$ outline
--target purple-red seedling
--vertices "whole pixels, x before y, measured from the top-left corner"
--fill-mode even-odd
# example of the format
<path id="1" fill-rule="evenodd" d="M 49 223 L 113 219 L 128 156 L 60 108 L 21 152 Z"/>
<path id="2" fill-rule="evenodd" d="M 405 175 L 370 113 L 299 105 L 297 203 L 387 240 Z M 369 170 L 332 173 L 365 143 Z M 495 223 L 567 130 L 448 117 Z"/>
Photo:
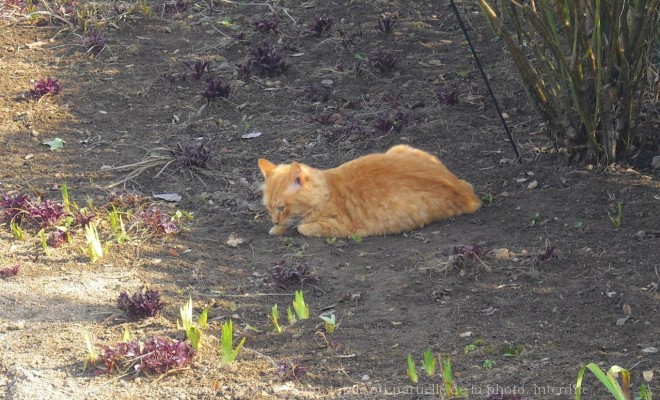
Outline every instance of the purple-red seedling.
<path id="1" fill-rule="evenodd" d="M 117 302 L 118 308 L 126 313 L 129 318 L 133 320 L 141 319 L 155 316 L 159 314 L 163 307 L 160 299 L 160 295 L 158 291 L 143 288 L 131 295 L 124 291 L 121 291 Z"/>
<path id="2" fill-rule="evenodd" d="M 266 33 L 270 32 L 277 33 L 278 31 L 278 26 L 279 22 L 276 16 L 271 16 L 273 17 L 269 17 L 255 21 L 254 24 L 254 30 L 259 32 Z"/>
<path id="3" fill-rule="evenodd" d="M 287 260 L 283 259 L 276 263 L 271 274 L 275 285 L 283 289 L 295 285 L 300 285 L 305 281 L 318 282 L 320 281 L 320 277 L 313 275 L 309 266 L 303 262 L 299 262 L 296 267 L 285 267 L 286 261 Z"/>
<path id="4" fill-rule="evenodd" d="M 255 70 L 264 75 L 270 76 L 285 73 L 288 68 L 288 64 L 278 55 L 277 50 L 267 41 L 263 41 L 260 47 L 250 47 L 249 51 L 251 58 L 246 62 L 250 72 Z"/>
<path id="5" fill-rule="evenodd" d="M 174 1 L 170 1 L 160 4 L 154 6 L 154 10 L 159 13 L 171 15 L 185 12 L 188 8 L 188 0 L 176 0 Z"/>
<path id="6" fill-rule="evenodd" d="M 56 230 L 50 233 L 49 234 L 47 238 L 47 244 L 49 247 L 56 248 L 60 247 L 62 245 L 67 242 L 67 232 L 63 231 L 59 229 L 56 229 Z"/>
<path id="7" fill-rule="evenodd" d="M 229 96 L 231 89 L 230 84 L 222 81 L 221 77 L 213 77 L 206 80 L 206 87 L 205 91 L 200 94 L 206 98 L 208 103 L 217 98 L 226 98 Z"/>
<path id="8" fill-rule="evenodd" d="M 60 84 L 58 79 L 50 78 L 43 78 L 35 82 L 33 89 L 30 90 L 29 96 L 34 99 L 38 100 L 47 95 L 54 96 L 60 93 L 62 89 L 62 85 Z"/>
<path id="9" fill-rule="evenodd" d="M 382 14 L 375 28 L 382 33 L 387 34 L 393 34 L 393 28 L 397 20 L 395 15 L 390 13 Z"/>
<path id="10" fill-rule="evenodd" d="M 282 360 L 277 362 L 277 371 L 283 381 L 297 380 L 301 377 L 306 373 L 308 368 L 302 365 L 299 361 L 295 361 Z"/>
<path id="11" fill-rule="evenodd" d="M 0 199 L 0 206 L 2 209 L 2 213 L 0 222 L 10 223 L 13 222 L 19 225 L 30 213 L 31 203 L 30 196 L 26 194 L 14 194 L 4 193 Z"/>
<path id="12" fill-rule="evenodd" d="M 175 151 L 178 163 L 183 166 L 204 168 L 209 160 L 210 158 L 210 150 L 208 147 L 206 142 L 193 142 L 187 144 L 184 146 L 177 142 L 177 150 Z"/>
<path id="13" fill-rule="evenodd" d="M 123 373 L 130 370 L 136 375 L 141 372 L 147 375 L 161 375 L 171 370 L 185 368 L 191 365 L 194 357 L 194 350 L 191 345 L 186 342 L 181 342 L 165 337 L 158 337 L 154 336 L 147 339 L 143 344 L 136 340 L 125 342 L 119 342 L 113 347 L 105 345 L 101 347 L 101 353 L 97 362 L 98 374 L 109 374 L 113 372 Z"/>
<path id="14" fill-rule="evenodd" d="M 184 61 L 183 64 L 191 71 L 191 75 L 195 80 L 200 80 L 205 72 L 210 72 L 210 61 L 198 60 L 196 61 Z M 181 80 L 186 80 L 182 76 Z M 185 77 L 188 74 L 184 74 Z"/>
<path id="15" fill-rule="evenodd" d="M 108 39 L 108 35 L 105 29 L 91 30 L 87 35 L 82 38 L 83 47 L 87 48 L 86 52 L 92 54 L 97 55 L 103 51 L 106 46 Z"/>
<path id="16" fill-rule="evenodd" d="M 46 199 L 37 204 L 32 204 L 29 210 L 31 216 L 43 229 L 57 224 L 63 216 L 65 212 L 64 205 L 60 203 L 47 199 Z"/>
<path id="17" fill-rule="evenodd" d="M 436 98 L 440 104 L 450 105 L 454 105 L 458 103 L 458 92 L 456 88 L 449 88 L 437 86 L 434 91 Z"/>
<path id="18" fill-rule="evenodd" d="M 332 18 L 328 18 L 320 16 L 315 16 L 313 21 L 307 25 L 307 29 L 303 32 L 309 35 L 316 35 L 316 36 L 320 35 L 324 32 L 326 32 L 330 30 L 334 24 L 334 20 Z"/>
<path id="19" fill-rule="evenodd" d="M 9 277 L 18 275 L 20 269 L 20 265 L 19 264 L 15 264 L 12 266 L 7 268 L 1 269 L 0 270 L 0 277 Z"/>
<path id="20" fill-rule="evenodd" d="M 303 98 L 308 101 L 313 102 L 327 102 L 330 98 L 331 94 L 331 90 L 329 88 L 318 83 L 312 83 L 309 87 L 304 90 L 303 94 Z"/>
<path id="21" fill-rule="evenodd" d="M 163 235 L 181 232 L 181 228 L 174 222 L 170 216 L 165 213 L 162 213 L 158 207 L 154 207 L 138 213 L 138 217 L 146 226 L 151 232 L 157 235 Z"/>
<path id="22" fill-rule="evenodd" d="M 77 226 L 84 227 L 88 226 L 91 222 L 96 216 L 96 214 L 91 212 L 87 212 L 83 213 L 79 211 L 72 213 L 73 219 L 72 227 L 73 226 Z"/>
<path id="23" fill-rule="evenodd" d="M 394 69 L 396 62 L 396 57 L 394 53 L 390 51 L 386 51 L 382 48 L 378 48 L 371 52 L 368 58 L 371 67 L 382 73 L 386 73 L 390 72 Z"/>
<path id="24" fill-rule="evenodd" d="M 452 262 L 456 262 L 458 264 L 462 264 L 476 260 L 480 260 L 486 252 L 485 245 L 484 241 L 479 243 L 471 245 L 463 245 L 455 246 L 448 251 L 448 260 Z"/>
<path id="25" fill-rule="evenodd" d="M 107 208 L 112 209 L 113 208 L 119 209 L 123 211 L 140 208 L 149 200 L 146 196 L 141 193 L 137 192 L 112 192 L 109 197 L 108 202 Z"/>
<path id="26" fill-rule="evenodd" d="M 540 261 L 545 261 L 557 257 L 554 253 L 554 246 L 547 244 L 545 250 L 541 253 L 537 255 L 537 260 Z"/>

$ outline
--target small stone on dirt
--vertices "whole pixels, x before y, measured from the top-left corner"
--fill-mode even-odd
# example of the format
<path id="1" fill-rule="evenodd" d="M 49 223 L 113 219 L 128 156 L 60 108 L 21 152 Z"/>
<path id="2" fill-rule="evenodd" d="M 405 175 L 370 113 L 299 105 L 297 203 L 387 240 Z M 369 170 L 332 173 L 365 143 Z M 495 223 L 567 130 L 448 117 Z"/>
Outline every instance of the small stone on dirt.
<path id="1" fill-rule="evenodd" d="M 330 79 L 325 79 L 321 81 L 321 85 L 326 86 L 332 86 L 334 83 L 334 81 Z"/>
<path id="2" fill-rule="evenodd" d="M 529 189 L 533 189 L 537 187 L 538 186 L 538 182 L 539 181 L 535 180 L 531 182 L 530 182 L 527 187 Z"/>
<path id="3" fill-rule="evenodd" d="M 501 249 L 496 249 L 492 251 L 494 257 L 499 260 L 506 260 L 510 259 L 515 255 L 509 249 L 503 248 L 499 248 Z"/>
<path id="4" fill-rule="evenodd" d="M 23 321 L 16 321 L 18 322 L 9 323 L 7 326 L 7 330 L 11 331 L 15 331 L 22 330 L 25 328 L 25 322 Z"/>
<path id="5" fill-rule="evenodd" d="M 628 316 L 625 317 L 617 319 L 616 324 L 618 326 L 623 326 L 627 321 L 630 317 Z"/>

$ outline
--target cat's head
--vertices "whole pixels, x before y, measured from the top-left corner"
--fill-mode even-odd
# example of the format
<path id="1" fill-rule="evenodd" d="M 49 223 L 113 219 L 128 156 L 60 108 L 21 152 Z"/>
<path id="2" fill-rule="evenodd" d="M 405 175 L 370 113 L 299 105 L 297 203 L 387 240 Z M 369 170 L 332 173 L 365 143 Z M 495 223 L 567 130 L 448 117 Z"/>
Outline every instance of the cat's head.
<path id="1" fill-rule="evenodd" d="M 259 159 L 258 164 L 265 179 L 263 202 L 271 217 L 273 224 L 287 226 L 294 217 L 303 216 L 311 211 L 325 197 L 320 193 L 313 169 L 300 163 L 294 162 L 287 164 L 276 165 L 266 159 Z"/>

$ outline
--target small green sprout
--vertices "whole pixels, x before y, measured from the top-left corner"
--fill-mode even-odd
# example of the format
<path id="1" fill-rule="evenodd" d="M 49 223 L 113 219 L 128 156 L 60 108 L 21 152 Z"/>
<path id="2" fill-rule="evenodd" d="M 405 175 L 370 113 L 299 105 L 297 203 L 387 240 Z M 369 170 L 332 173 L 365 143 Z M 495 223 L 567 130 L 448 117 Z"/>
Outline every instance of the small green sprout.
<path id="1" fill-rule="evenodd" d="M 123 331 L 122 338 L 122 342 L 126 343 L 132 340 L 133 340 L 133 336 L 127 326 L 124 326 Z"/>
<path id="2" fill-rule="evenodd" d="M 70 203 L 69 198 L 68 187 L 67 185 L 64 181 L 61 185 L 61 194 L 62 194 L 64 210 L 65 210 L 67 214 L 70 213 Z"/>
<path id="3" fill-rule="evenodd" d="M 464 347 L 464 354 L 466 354 L 466 355 L 473 351 L 474 351 L 477 349 L 477 345 L 473 344 L 469 344 Z"/>
<path id="4" fill-rule="evenodd" d="M 485 359 L 482 365 L 483 368 L 486 369 L 491 369 L 495 366 L 496 362 L 490 359 Z"/>
<path id="5" fill-rule="evenodd" d="M 229 364 L 233 362 L 240 351 L 246 339 L 244 336 L 241 340 L 236 348 L 233 348 L 233 322 L 230 320 L 222 325 L 221 350 L 221 356 L 220 365 L 225 365 Z"/>
<path id="6" fill-rule="evenodd" d="M 463 389 L 457 386 L 454 380 L 451 362 L 451 360 L 448 356 L 443 362 L 439 355 L 438 359 L 440 363 L 442 379 L 446 393 L 448 398 L 464 397 Z"/>
<path id="7" fill-rule="evenodd" d="M 309 319 L 309 309 L 308 305 L 304 302 L 304 296 L 302 290 L 295 292 L 295 300 L 293 301 L 293 305 L 297 318 L 300 320 Z"/>
<path id="8" fill-rule="evenodd" d="M 425 371 L 427 376 L 432 376 L 435 374 L 436 366 L 436 360 L 434 355 L 431 349 L 427 349 L 423 354 L 423 367 Z"/>
<path id="9" fill-rule="evenodd" d="M 486 204 L 489 204 L 493 202 L 493 198 L 492 194 L 488 193 L 488 194 L 481 195 L 480 198 L 481 201 Z"/>
<path id="10" fill-rule="evenodd" d="M 282 330 L 280 326 L 278 321 L 279 319 L 279 313 L 277 305 L 278 304 L 274 304 L 271 309 L 271 313 L 270 318 L 276 331 L 278 334 L 282 332 Z"/>
<path id="11" fill-rule="evenodd" d="M 582 229 L 584 225 L 583 222 L 578 220 L 574 224 L 574 228 L 578 230 L 580 230 Z"/>
<path id="12" fill-rule="evenodd" d="M 336 326 L 336 318 L 334 312 L 328 312 L 320 315 L 320 318 L 324 321 L 324 325 L 326 333 L 331 334 L 335 332 Z"/>
<path id="13" fill-rule="evenodd" d="M 15 240 L 24 240 L 24 233 L 22 229 L 19 224 L 12 220 L 10 223 L 10 229 Z"/>
<path id="14" fill-rule="evenodd" d="M 188 339 L 191 343 L 192 347 L 196 350 L 200 348 L 202 344 L 202 339 L 201 330 L 193 322 L 193 303 L 191 297 L 189 297 L 189 301 L 180 308 L 181 323 L 179 326 L 179 320 L 177 323 L 178 328 L 184 330 Z"/>
<path id="15" fill-rule="evenodd" d="M 294 312 L 290 305 L 287 309 L 287 320 L 289 325 L 291 325 L 295 324 L 297 320 Z"/>
<path id="16" fill-rule="evenodd" d="M 127 233 L 123 222 L 122 213 L 116 210 L 113 205 L 113 209 L 108 214 L 108 219 L 110 223 L 111 228 L 114 233 L 118 243 L 122 244 L 131 240 Z"/>
<path id="17" fill-rule="evenodd" d="M 97 361 L 100 355 L 93 345 L 91 341 L 89 333 L 86 331 L 82 331 L 83 336 L 85 343 L 86 349 L 85 356 L 85 360 L 83 368 L 84 372 L 89 364 L 94 365 Z"/>
<path id="18" fill-rule="evenodd" d="M 362 242 L 362 238 L 361 236 L 357 234 L 353 234 L 351 237 L 352 241 L 357 244 L 360 244 Z"/>
<path id="19" fill-rule="evenodd" d="M 85 226 L 85 234 L 88 246 L 87 252 L 91 263 L 94 263 L 103 257 L 103 248 L 96 227 L 91 224 Z"/>
<path id="20" fill-rule="evenodd" d="M 409 353 L 407 357 L 407 373 L 410 380 L 413 384 L 417 384 L 418 382 L 418 377 L 417 375 L 415 363 L 413 359 L 411 354 Z"/>
<path id="21" fill-rule="evenodd" d="M 198 318 L 198 323 L 201 328 L 206 329 L 208 328 L 208 314 L 209 308 L 205 307 Z"/>
<path id="22" fill-rule="evenodd" d="M 45 233 L 45 229 L 42 228 L 38 233 L 40 238 L 42 247 L 45 253 L 46 252 L 47 254 L 48 250 L 48 246 L 47 239 Z"/>
<path id="23" fill-rule="evenodd" d="M 622 218 L 622 203 L 621 201 L 617 201 L 617 212 L 616 216 L 612 216 L 608 211 L 608 215 L 612 223 L 615 228 L 619 228 L 621 226 Z"/>

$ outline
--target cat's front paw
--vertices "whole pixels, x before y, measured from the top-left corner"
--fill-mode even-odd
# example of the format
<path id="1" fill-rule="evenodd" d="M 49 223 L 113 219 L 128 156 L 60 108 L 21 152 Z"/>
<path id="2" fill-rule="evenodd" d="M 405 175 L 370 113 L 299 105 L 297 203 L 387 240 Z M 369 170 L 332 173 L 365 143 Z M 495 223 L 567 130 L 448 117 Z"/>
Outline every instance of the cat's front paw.
<path id="1" fill-rule="evenodd" d="M 286 227 L 281 225 L 276 225 L 272 227 L 269 232 L 270 235 L 283 235 L 286 231 Z"/>
<path id="2" fill-rule="evenodd" d="M 319 236 L 323 236 L 321 230 L 321 226 L 318 224 L 312 223 L 308 223 L 306 224 L 302 224 L 297 227 L 298 232 L 304 236 L 308 236 L 312 237 Z"/>

